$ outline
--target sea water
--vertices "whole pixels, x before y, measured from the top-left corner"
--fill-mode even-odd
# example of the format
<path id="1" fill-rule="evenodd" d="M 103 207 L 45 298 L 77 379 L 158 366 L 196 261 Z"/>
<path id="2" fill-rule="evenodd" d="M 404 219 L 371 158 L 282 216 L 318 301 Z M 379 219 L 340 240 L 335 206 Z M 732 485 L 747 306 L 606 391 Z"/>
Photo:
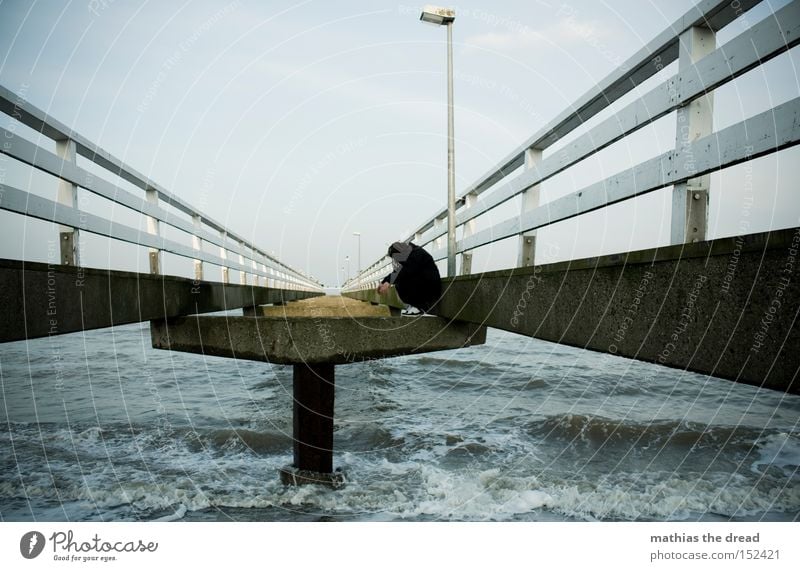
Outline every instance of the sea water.
<path id="1" fill-rule="evenodd" d="M 288 487 L 279 483 L 278 469 L 292 462 L 292 367 L 154 350 L 146 323 L 0 345 L 0 519 L 5 520 L 94 521 L 98 520 L 379 521 L 551 521 L 800 520 L 800 397 L 491 330 L 483 347 L 336 366 L 335 465 L 346 474 L 346 486 L 336 490 L 318 486 Z"/>

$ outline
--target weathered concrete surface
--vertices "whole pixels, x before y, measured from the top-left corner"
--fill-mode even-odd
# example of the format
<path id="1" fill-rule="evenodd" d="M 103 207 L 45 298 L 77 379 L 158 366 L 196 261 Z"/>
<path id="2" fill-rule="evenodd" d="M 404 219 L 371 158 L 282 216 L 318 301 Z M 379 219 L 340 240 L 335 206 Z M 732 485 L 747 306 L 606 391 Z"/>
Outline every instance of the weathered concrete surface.
<path id="1" fill-rule="evenodd" d="M 301 299 L 323 295 L 318 293 L 201 281 L 175 277 L 7 260 L 0 260 L 0 342 L 13 341 L 100 328 L 175 316 L 235 309 L 249 306 Z"/>
<path id="2" fill-rule="evenodd" d="M 333 317 L 390 317 L 391 313 L 388 306 L 359 301 L 351 298 L 339 296 L 321 296 L 286 304 L 268 306 L 248 307 L 244 308 L 244 315 L 248 316 L 283 317 L 310 317 L 314 318 Z"/>
<path id="3" fill-rule="evenodd" d="M 156 348 L 284 364 L 317 364 L 322 363 L 341 364 L 365 360 L 452 349 L 485 343 L 485 327 L 433 317 L 342 317 L 334 318 L 288 317 L 257 317 L 192 316 L 151 322 L 152 345 Z"/>
<path id="4" fill-rule="evenodd" d="M 433 312 L 446 318 L 464 320 L 551 341 L 642 360 L 753 385 L 799 394 L 800 336 L 797 319 L 800 308 L 800 227 L 784 230 L 559 263 L 473 275 L 443 280 L 444 298 Z M 399 305 L 395 294 L 380 297 L 372 290 L 344 294 L 354 298 Z"/>

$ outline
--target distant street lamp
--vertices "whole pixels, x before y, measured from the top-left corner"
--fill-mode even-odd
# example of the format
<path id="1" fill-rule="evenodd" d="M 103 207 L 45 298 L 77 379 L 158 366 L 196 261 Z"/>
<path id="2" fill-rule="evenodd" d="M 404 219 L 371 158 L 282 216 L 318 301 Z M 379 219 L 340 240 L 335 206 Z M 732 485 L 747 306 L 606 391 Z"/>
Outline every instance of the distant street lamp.
<path id="1" fill-rule="evenodd" d="M 425 6 L 420 17 L 422 21 L 438 25 L 445 25 L 447 29 L 447 74 L 448 96 L 448 196 L 447 263 L 447 275 L 453 278 L 456 274 L 455 252 L 456 248 L 455 225 L 455 180 L 454 147 L 453 68 L 452 41 L 452 27 L 455 17 L 455 10 L 451 9 L 432 6 Z"/>
<path id="2" fill-rule="evenodd" d="M 361 233 L 359 232 L 353 232 L 353 235 L 358 238 L 358 256 L 357 260 L 358 264 L 357 271 L 360 276 L 361 268 Z"/>
<path id="3" fill-rule="evenodd" d="M 346 276 L 349 281 L 350 268 L 349 261 L 351 259 L 347 255 L 345 259 L 347 268 Z"/>

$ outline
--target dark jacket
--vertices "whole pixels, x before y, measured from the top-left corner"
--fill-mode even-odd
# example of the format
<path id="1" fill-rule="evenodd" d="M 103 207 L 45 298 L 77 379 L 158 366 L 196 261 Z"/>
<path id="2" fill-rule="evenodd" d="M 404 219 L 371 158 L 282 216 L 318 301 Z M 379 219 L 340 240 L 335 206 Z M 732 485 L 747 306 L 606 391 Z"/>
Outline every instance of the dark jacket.
<path id="1" fill-rule="evenodd" d="M 394 243 L 389 251 L 393 261 L 394 271 L 385 277 L 381 282 L 394 285 L 401 300 L 422 310 L 429 311 L 438 300 L 441 294 L 441 278 L 437 267 L 431 255 L 422 248 L 412 243 Z"/>

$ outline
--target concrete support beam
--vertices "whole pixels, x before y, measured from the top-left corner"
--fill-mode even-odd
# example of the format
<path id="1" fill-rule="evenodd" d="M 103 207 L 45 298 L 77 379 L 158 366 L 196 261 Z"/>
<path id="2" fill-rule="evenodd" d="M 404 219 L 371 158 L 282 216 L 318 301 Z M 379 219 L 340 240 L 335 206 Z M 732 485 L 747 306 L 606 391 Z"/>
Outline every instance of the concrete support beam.
<path id="1" fill-rule="evenodd" d="M 770 232 L 517 269 L 506 270 L 443 281 L 443 299 L 434 310 L 441 317 L 479 323 L 541 339 L 650 362 L 761 387 L 799 394 L 800 346 L 800 227 Z M 347 293 L 357 299 L 396 304 L 398 300 L 369 291 Z"/>
<path id="2" fill-rule="evenodd" d="M 100 328 L 174 316 L 227 310 L 282 301 L 302 299 L 324 295 L 316 292 L 291 291 L 198 281 L 185 278 L 53 265 L 12 260 L 0 260 L 0 342 L 14 341 Z"/>

